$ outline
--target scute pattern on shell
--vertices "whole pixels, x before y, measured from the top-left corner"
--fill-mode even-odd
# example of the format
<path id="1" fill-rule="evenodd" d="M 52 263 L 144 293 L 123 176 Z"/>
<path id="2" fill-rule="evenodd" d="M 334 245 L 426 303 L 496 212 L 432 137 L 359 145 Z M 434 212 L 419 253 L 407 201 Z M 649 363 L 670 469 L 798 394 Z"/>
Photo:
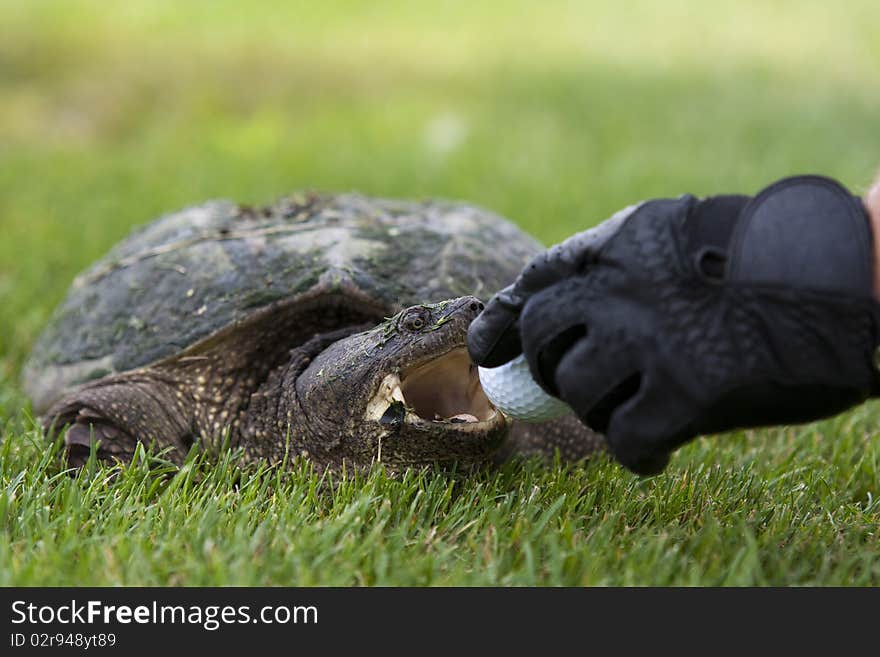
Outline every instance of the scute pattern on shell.
<path id="1" fill-rule="evenodd" d="M 370 298 L 380 300 L 392 314 L 404 306 L 472 294 L 484 299 L 512 281 L 541 245 L 505 219 L 472 205 L 446 201 L 406 201 L 375 199 L 355 194 L 335 195 L 295 194 L 259 210 L 226 201 L 212 201 L 161 217 L 136 231 L 76 279 L 67 296 L 36 343 L 24 372 L 24 385 L 38 413 L 72 385 L 110 373 L 129 370 L 166 357 L 280 299 L 308 291 L 332 290 L 344 280 L 351 281 Z"/>

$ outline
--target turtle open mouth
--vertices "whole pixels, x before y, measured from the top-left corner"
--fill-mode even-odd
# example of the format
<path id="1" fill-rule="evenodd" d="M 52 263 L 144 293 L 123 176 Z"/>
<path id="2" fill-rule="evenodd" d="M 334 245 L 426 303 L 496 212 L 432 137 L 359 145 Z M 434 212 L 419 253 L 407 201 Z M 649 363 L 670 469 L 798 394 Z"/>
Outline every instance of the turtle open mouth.
<path id="1" fill-rule="evenodd" d="M 503 419 L 484 393 L 479 379 L 478 368 L 471 361 L 465 347 L 459 347 L 428 361 L 404 370 L 399 374 L 390 374 L 383 379 L 376 394 L 369 404 L 367 410 L 367 417 L 390 427 L 406 422 L 417 423 L 439 423 L 448 424 L 457 429 L 481 428 Z"/>

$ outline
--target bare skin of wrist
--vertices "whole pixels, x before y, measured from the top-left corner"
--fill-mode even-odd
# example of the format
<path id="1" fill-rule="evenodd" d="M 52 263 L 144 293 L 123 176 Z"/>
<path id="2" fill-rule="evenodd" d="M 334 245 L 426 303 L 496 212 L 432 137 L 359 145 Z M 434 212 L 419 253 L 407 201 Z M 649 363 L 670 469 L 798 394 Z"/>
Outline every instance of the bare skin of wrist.
<path id="1" fill-rule="evenodd" d="M 874 237 L 874 295 L 876 299 L 880 300 L 880 173 L 871 187 L 864 196 L 863 201 L 867 209 Z"/>

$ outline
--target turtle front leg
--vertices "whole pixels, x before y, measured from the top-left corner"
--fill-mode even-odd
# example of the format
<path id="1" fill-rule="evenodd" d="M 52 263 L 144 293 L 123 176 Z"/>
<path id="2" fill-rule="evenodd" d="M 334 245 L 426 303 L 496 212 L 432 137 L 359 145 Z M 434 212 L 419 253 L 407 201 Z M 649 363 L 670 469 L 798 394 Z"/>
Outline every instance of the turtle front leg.
<path id="1" fill-rule="evenodd" d="M 539 456 L 551 463 L 558 451 L 562 462 L 575 462 L 580 461 L 606 449 L 604 438 L 581 423 L 573 413 L 544 423 L 529 423 L 521 421 L 514 421 L 507 440 L 495 460 L 500 463 L 515 457 L 524 457 Z"/>
<path id="2" fill-rule="evenodd" d="M 68 466 L 75 468 L 80 467 L 88 460 L 93 445 L 97 445 L 97 457 L 103 461 L 129 463 L 139 442 L 154 451 L 168 450 L 166 456 L 176 463 L 181 463 L 193 441 L 192 411 L 181 388 L 172 381 L 166 380 L 159 374 L 146 371 L 107 377 L 77 388 L 53 405 L 44 417 L 43 425 L 48 435 L 53 438 L 63 432 Z"/>

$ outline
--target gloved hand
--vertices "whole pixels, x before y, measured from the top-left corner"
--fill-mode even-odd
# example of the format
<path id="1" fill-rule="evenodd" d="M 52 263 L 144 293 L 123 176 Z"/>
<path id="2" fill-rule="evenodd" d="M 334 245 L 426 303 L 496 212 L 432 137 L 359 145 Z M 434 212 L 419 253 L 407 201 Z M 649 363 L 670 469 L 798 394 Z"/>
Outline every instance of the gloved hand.
<path id="1" fill-rule="evenodd" d="M 603 433 L 615 458 L 634 472 L 650 475 L 664 469 L 672 450 L 696 436 L 744 427 L 805 422 L 832 415 L 880 393 L 880 379 L 873 358 L 880 339 L 880 307 L 873 297 L 873 239 L 864 205 L 836 181 L 816 176 L 801 176 L 778 181 L 754 197 L 729 196 L 651 200 L 626 209 L 595 228 L 573 236 L 535 258 L 512 285 L 497 293 L 469 329 L 468 346 L 473 361 L 485 367 L 499 366 L 524 351 L 534 378 L 546 391 L 565 400 L 588 426 Z"/>

